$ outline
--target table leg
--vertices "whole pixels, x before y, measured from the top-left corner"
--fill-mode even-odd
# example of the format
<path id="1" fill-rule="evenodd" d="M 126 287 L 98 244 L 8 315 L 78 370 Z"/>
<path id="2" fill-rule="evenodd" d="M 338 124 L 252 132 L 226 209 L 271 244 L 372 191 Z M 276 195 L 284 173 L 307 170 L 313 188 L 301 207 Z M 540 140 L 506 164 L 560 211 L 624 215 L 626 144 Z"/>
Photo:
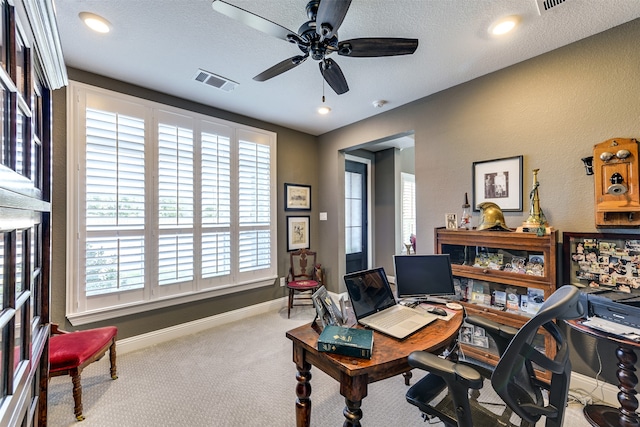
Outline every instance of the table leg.
<path id="1" fill-rule="evenodd" d="M 311 388 L 310 381 L 312 376 L 310 370 L 312 365 L 305 360 L 305 352 L 303 348 L 294 344 L 293 349 L 294 361 L 298 371 L 296 375 L 297 384 L 296 385 L 296 427 L 310 427 L 311 409 L 311 401 L 310 397 L 311 393 Z"/>
<path id="2" fill-rule="evenodd" d="M 311 389 L 310 380 L 312 376 L 310 372 L 310 365 L 306 365 L 309 366 L 303 370 L 299 370 L 296 376 L 298 382 L 296 388 L 296 427 L 305 427 L 310 426 L 311 410 L 311 398 L 310 400 Z"/>
<path id="3" fill-rule="evenodd" d="M 343 374 L 340 383 L 340 392 L 345 398 L 346 405 L 343 414 L 345 417 L 345 422 L 343 423 L 343 427 L 361 427 L 360 421 L 363 415 L 361 408 L 362 399 L 367 396 L 368 384 L 368 375 L 362 375 L 353 377 Z"/>
<path id="4" fill-rule="evenodd" d="M 345 418 L 345 422 L 343 423 L 343 427 L 360 427 L 361 425 L 360 421 L 362 417 L 362 410 L 360 409 L 362 401 L 352 401 L 346 398 L 345 397 L 346 406 L 343 412 Z"/>
<path id="5" fill-rule="evenodd" d="M 635 373 L 635 364 L 637 361 L 637 357 L 632 348 L 624 346 L 619 346 L 616 351 L 616 355 L 618 359 L 618 365 L 617 376 L 619 383 L 618 401 L 622 407 L 618 409 L 605 405 L 587 405 L 584 409 L 584 414 L 587 419 L 593 426 L 602 427 L 640 427 L 640 420 L 635 411 L 638 409 L 638 401 L 636 397 L 637 393 L 635 389 L 638 379 Z"/>

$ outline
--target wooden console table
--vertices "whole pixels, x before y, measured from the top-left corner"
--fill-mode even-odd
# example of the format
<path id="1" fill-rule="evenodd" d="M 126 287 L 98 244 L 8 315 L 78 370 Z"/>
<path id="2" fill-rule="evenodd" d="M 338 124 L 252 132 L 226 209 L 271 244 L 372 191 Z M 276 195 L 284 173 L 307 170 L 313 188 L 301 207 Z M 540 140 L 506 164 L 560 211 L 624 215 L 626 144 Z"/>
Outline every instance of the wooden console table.
<path id="1" fill-rule="evenodd" d="M 637 358 L 633 348 L 640 348 L 640 343 L 609 334 L 583 325 L 580 320 L 570 320 L 566 323 L 574 329 L 592 336 L 598 339 L 606 339 L 617 344 L 616 355 L 618 362 L 617 376 L 619 384 L 618 400 L 621 408 L 616 408 L 606 405 L 586 405 L 584 409 L 584 415 L 591 425 L 598 427 L 640 427 L 640 419 L 635 411 L 639 408 L 635 387 L 638 383 L 638 379 L 635 373 L 635 365 Z"/>
<path id="2" fill-rule="evenodd" d="M 368 384 L 401 374 L 408 373 L 411 369 L 407 361 L 408 355 L 414 351 L 422 350 L 436 353 L 445 349 L 455 337 L 463 321 L 463 312 L 461 311 L 448 321 L 439 319 L 403 340 L 399 340 L 374 331 L 374 343 L 372 359 L 362 359 L 320 352 L 317 350 L 318 330 L 309 324 L 287 331 L 286 336 L 293 341 L 293 360 L 297 367 L 296 404 L 296 427 L 309 427 L 311 417 L 311 377 L 310 368 L 314 366 L 329 375 L 340 383 L 340 394 L 345 397 L 346 406 L 344 410 L 345 420 L 343 427 L 358 427 L 362 418 L 361 403 L 363 398 L 367 396 Z"/>

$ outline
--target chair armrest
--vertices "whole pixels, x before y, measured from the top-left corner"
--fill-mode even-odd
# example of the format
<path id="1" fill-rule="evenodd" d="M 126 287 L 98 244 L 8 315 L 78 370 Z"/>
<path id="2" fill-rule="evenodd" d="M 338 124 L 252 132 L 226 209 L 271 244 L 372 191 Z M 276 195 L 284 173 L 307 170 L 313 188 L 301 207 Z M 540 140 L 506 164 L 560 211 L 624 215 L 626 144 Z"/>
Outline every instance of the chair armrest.
<path id="1" fill-rule="evenodd" d="M 52 323 L 50 324 L 51 328 L 51 335 L 55 335 L 66 334 L 70 333 L 70 332 L 59 329 L 59 325 L 56 323 Z"/>
<path id="2" fill-rule="evenodd" d="M 410 366 L 424 370 L 439 376 L 443 378 L 447 384 L 454 383 L 458 383 L 468 388 L 478 389 L 482 388 L 483 382 L 483 377 L 479 372 L 470 366 L 450 361 L 437 356 L 431 353 L 422 351 L 416 351 L 409 354 L 408 362 Z"/>
<path id="3" fill-rule="evenodd" d="M 322 269 L 321 264 L 316 264 L 314 267 L 314 271 L 313 275 L 316 281 L 318 281 L 321 285 L 323 281 L 323 273 Z"/>

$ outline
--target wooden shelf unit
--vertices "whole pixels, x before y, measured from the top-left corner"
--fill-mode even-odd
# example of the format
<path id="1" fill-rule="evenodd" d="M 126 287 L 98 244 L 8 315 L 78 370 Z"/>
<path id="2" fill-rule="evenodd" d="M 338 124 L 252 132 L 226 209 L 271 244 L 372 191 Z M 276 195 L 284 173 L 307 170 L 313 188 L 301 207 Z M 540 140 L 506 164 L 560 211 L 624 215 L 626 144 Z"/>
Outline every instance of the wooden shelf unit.
<path id="1" fill-rule="evenodd" d="M 556 252 L 557 232 L 553 231 L 539 238 L 536 234 L 498 231 L 435 228 L 435 252 L 439 254 L 444 253 L 450 254 L 454 278 L 486 282 L 491 290 L 503 290 L 508 287 L 517 289 L 519 295 L 526 295 L 529 288 L 542 289 L 545 301 L 556 289 Z M 478 253 L 502 254 L 503 258 L 503 267 L 510 262 L 510 257 L 514 256 L 527 259 L 531 256 L 542 256 L 544 261 L 541 276 L 476 266 L 473 265 Z M 463 299 L 462 303 L 468 315 L 479 315 L 509 326 L 520 328 L 533 314 L 527 312 L 506 310 L 495 306 L 475 303 Z M 489 349 L 460 342 L 461 349 L 464 355 L 494 366 L 499 359 L 498 355 Z M 541 328 L 540 332 L 544 340 L 545 353 L 550 357 L 556 356 L 552 338 Z M 549 380 L 551 375 L 538 371 L 539 378 Z"/>

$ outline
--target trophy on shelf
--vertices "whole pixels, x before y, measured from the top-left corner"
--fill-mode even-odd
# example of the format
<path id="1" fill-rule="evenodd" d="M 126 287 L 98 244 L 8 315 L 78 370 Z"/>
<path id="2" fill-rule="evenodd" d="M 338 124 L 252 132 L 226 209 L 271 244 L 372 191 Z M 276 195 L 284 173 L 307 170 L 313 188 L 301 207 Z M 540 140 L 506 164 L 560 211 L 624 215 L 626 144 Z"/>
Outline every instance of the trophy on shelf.
<path id="1" fill-rule="evenodd" d="M 518 227 L 516 231 L 519 232 L 525 232 L 536 233 L 539 237 L 545 234 L 549 234 L 552 228 L 548 226 L 545 216 L 540 206 L 539 193 L 538 194 L 539 183 L 537 177 L 539 169 L 533 169 L 533 187 L 529 195 L 530 201 L 530 207 L 529 216 L 526 221 L 523 222 L 522 226 Z"/>
<path id="2" fill-rule="evenodd" d="M 462 206 L 462 211 L 461 220 L 458 228 L 468 229 L 472 229 L 471 218 L 472 218 L 470 205 L 468 201 L 468 193 L 465 192 L 464 202 Z"/>

